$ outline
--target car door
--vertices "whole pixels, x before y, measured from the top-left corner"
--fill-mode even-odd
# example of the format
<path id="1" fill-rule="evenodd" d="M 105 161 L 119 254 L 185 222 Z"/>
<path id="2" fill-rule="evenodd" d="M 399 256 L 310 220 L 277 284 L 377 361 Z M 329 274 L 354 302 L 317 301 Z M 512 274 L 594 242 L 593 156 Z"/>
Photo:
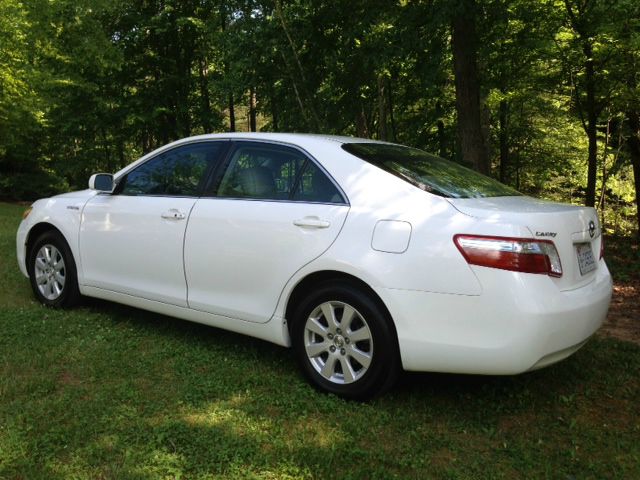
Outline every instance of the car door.
<path id="1" fill-rule="evenodd" d="M 86 204 L 83 211 L 80 233 L 80 254 L 84 285 L 95 287 L 179 306 L 187 306 L 186 286 L 183 259 L 183 246 L 185 230 L 190 212 L 202 190 L 207 176 L 229 142 L 202 142 L 179 146 L 161 153 L 140 165 L 120 178 L 113 194 L 97 195 Z"/>
<path id="2" fill-rule="evenodd" d="M 199 199 L 193 208 L 185 238 L 185 264 L 188 287 L 188 302 L 190 308 L 253 322 L 267 322 L 275 310 L 278 299 L 286 283 L 297 270 L 326 251 L 337 236 L 346 218 L 349 208 L 344 194 L 321 168 L 303 152 L 296 148 L 266 143 L 237 141 L 231 151 L 213 186 L 211 196 Z"/>

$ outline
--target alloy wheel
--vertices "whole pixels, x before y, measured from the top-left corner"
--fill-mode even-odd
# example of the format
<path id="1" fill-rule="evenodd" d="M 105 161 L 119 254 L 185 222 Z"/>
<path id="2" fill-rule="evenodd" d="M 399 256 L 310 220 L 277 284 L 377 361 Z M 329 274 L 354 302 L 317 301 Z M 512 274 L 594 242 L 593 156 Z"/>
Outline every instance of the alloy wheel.
<path id="1" fill-rule="evenodd" d="M 325 379 L 336 384 L 349 384 L 355 382 L 364 376 L 371 365 L 374 351 L 373 336 L 365 318 L 353 307 L 346 303 L 338 301 L 326 301 L 314 308 L 305 323 L 304 332 L 304 345 L 307 358 L 315 370 Z"/>
<path id="2" fill-rule="evenodd" d="M 52 301 L 57 299 L 63 294 L 66 278 L 66 273 L 65 262 L 62 254 L 53 244 L 44 244 L 38 251 L 35 258 L 35 269 L 34 269 L 36 285 L 41 295 L 48 300 Z"/>

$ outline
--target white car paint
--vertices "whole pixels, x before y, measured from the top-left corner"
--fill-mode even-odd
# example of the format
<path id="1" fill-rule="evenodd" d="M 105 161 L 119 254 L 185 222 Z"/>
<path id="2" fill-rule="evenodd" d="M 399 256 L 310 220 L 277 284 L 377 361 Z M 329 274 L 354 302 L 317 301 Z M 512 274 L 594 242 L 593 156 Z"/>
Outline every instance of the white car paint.
<path id="1" fill-rule="evenodd" d="M 593 272 L 580 276 L 574 251 L 576 243 L 589 242 L 595 255 L 600 251 L 601 234 L 594 209 L 545 202 L 527 197 L 452 199 L 431 195 L 341 149 L 342 142 L 353 142 L 352 138 L 286 134 L 220 134 L 183 139 L 151 153 L 115 174 L 116 180 L 141 163 L 174 146 L 198 141 L 247 139 L 296 146 L 320 163 L 345 192 L 348 205 L 334 205 L 216 198 L 132 197 L 124 199 L 87 190 L 36 201 L 30 215 L 21 223 L 17 235 L 18 263 L 26 276 L 26 245 L 30 231 L 39 224 L 51 224 L 63 233 L 76 260 L 81 293 L 243 333 L 286 346 L 290 344 L 286 315 L 291 294 L 298 283 L 318 271 L 336 271 L 355 276 L 373 289 L 390 312 L 397 333 L 403 368 L 410 370 L 496 374 L 511 374 L 545 366 L 572 354 L 596 331 L 606 316 L 611 294 L 611 277 L 602 258 Z M 469 265 L 452 240 L 457 233 L 533 239 L 546 232 L 557 233 L 553 240 L 562 259 L 563 274 L 561 278 Z M 306 219 L 329 224 L 324 228 L 295 225 L 296 221 Z M 186 215 L 184 219 L 162 218 L 172 212 Z M 595 222 L 596 230 L 589 233 L 589 222 Z"/>
<path id="2" fill-rule="evenodd" d="M 188 306 L 193 309 L 259 323 L 268 322 L 273 315 L 283 287 L 296 271 L 324 253 L 332 244 L 340 232 L 349 211 L 348 205 L 331 205 L 214 198 L 204 198 L 198 201 L 191 214 L 184 247 L 184 257 L 188 288 Z M 329 226 L 317 228 L 313 226 L 314 220 L 327 222 Z"/>
<path id="3" fill-rule="evenodd" d="M 83 286 L 94 287 L 184 307 L 187 307 L 187 290 L 183 265 L 183 247 L 188 215 L 196 202 L 196 198 L 144 197 L 109 195 L 97 195 L 85 204 L 82 214 L 82 220 L 79 235 L 79 248 L 83 274 Z"/>

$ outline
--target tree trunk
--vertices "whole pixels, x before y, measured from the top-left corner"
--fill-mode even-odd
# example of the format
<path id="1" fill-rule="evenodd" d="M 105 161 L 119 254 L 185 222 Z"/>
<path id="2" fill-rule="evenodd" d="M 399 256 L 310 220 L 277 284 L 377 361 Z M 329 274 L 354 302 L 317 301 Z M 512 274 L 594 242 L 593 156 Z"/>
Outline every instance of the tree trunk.
<path id="1" fill-rule="evenodd" d="M 208 71 L 206 59 L 200 57 L 199 62 L 199 81 L 202 113 L 201 114 L 201 123 L 205 134 L 206 133 L 210 133 L 212 129 L 210 120 L 211 118 L 211 108 L 208 84 L 207 75 L 208 77 Z"/>
<path id="2" fill-rule="evenodd" d="M 438 119 L 436 123 L 437 129 L 437 134 L 439 154 L 440 157 L 446 158 L 446 138 L 445 127 L 443 119 L 444 112 L 441 101 L 436 101 L 436 115 Z"/>
<path id="3" fill-rule="evenodd" d="M 628 143 L 629 152 L 633 168 L 635 189 L 636 209 L 638 231 L 637 232 L 637 238 L 640 243 L 640 111 L 632 111 L 627 113 L 627 121 L 630 132 Z"/>
<path id="4" fill-rule="evenodd" d="M 605 228 L 605 218 L 606 196 L 606 186 L 608 177 L 606 168 L 607 162 L 611 130 L 611 117 L 609 114 L 608 117 L 606 126 L 605 141 L 603 147 L 602 169 L 601 172 L 602 177 L 600 197 L 598 201 L 598 209 L 600 214 L 601 220 L 600 224 L 603 232 Z"/>
<path id="5" fill-rule="evenodd" d="M 272 129 L 275 133 L 279 131 L 279 123 L 278 106 L 275 99 L 275 95 L 271 92 L 270 99 L 272 119 Z"/>
<path id="6" fill-rule="evenodd" d="M 150 145 L 149 133 L 147 129 L 146 128 L 142 131 L 141 138 L 141 149 L 143 154 L 147 153 L 151 150 Z"/>
<path id="7" fill-rule="evenodd" d="M 391 140 L 396 143 L 396 128 L 394 114 L 393 112 L 394 108 L 393 98 L 392 91 L 392 82 L 390 77 L 388 80 L 387 97 L 389 112 L 389 116 L 391 131 Z"/>
<path id="8" fill-rule="evenodd" d="M 309 116 L 306 111 L 305 104 L 302 98 L 296 82 L 295 76 L 291 72 L 289 75 L 291 80 L 295 96 L 303 118 L 305 122 L 305 127 L 307 130 L 312 123 Z M 282 59 L 287 71 L 291 71 L 287 58 L 283 51 L 280 51 Z M 298 131 L 297 127 L 295 131 Z"/>
<path id="9" fill-rule="evenodd" d="M 379 140 L 387 141 L 387 106 L 385 90 L 385 78 L 383 75 L 379 75 L 377 79 L 378 93 L 378 134 Z"/>
<path id="10" fill-rule="evenodd" d="M 110 172 L 115 171 L 113 168 L 111 159 L 112 159 L 111 151 L 110 147 L 110 143 L 108 140 L 104 125 L 100 126 L 100 132 L 103 142 L 103 146 L 105 158 L 105 164 L 103 168 L 106 172 Z"/>
<path id="11" fill-rule="evenodd" d="M 364 107 L 361 106 L 361 111 L 356 117 L 356 136 L 362 138 L 370 138 L 369 134 L 368 123 L 365 111 L 364 112 Z"/>
<path id="12" fill-rule="evenodd" d="M 228 92 L 229 127 L 230 132 L 236 132 L 235 109 L 233 90 L 231 86 L 227 86 Z M 220 4 L 220 25 L 222 33 L 226 32 L 227 26 L 227 11 L 225 1 Z M 230 68 L 227 56 L 228 54 L 228 50 L 224 48 L 223 55 L 223 67 L 225 78 L 230 78 Z"/>
<path id="13" fill-rule="evenodd" d="M 590 42 L 586 41 L 583 46 L 583 52 L 585 56 L 585 77 L 586 103 L 585 107 L 587 115 L 586 131 L 588 139 L 588 172 L 585 205 L 595 207 L 597 164 L 597 109 L 595 101 L 595 85 L 593 55 L 592 46 Z"/>
<path id="14" fill-rule="evenodd" d="M 313 103 L 313 97 L 307 92 L 308 84 L 301 61 L 291 35 L 286 24 L 280 1 L 275 1 L 275 12 L 280 21 L 281 25 L 286 37 L 295 61 L 302 82 L 300 89 L 305 98 L 305 103 L 310 113 L 310 119 L 312 122 L 312 129 L 317 132 L 319 132 L 321 128 L 321 124 Z M 294 87 L 297 96 L 300 97 L 300 93 L 294 81 Z M 284 59 L 284 53 L 282 52 Z"/>
<path id="15" fill-rule="evenodd" d="M 123 168 L 126 164 L 125 157 L 125 153 L 124 142 L 121 138 L 118 143 L 118 156 L 119 160 L 118 169 L 119 169 Z"/>
<path id="16" fill-rule="evenodd" d="M 235 113 L 234 100 L 233 93 L 229 93 L 229 116 L 230 126 L 229 131 L 231 132 L 235 132 L 236 130 Z"/>
<path id="17" fill-rule="evenodd" d="M 459 9 L 453 18 L 452 27 L 452 46 L 456 96 L 457 130 L 462 160 L 470 164 L 477 170 L 485 174 L 490 174 L 490 164 L 482 129 L 480 98 L 480 82 L 477 64 L 477 41 L 475 28 L 476 0 L 460 0 Z"/>
<path id="18" fill-rule="evenodd" d="M 500 163 L 499 178 L 501 183 L 506 183 L 507 179 L 507 171 L 509 160 L 508 137 L 507 123 L 508 121 L 508 102 L 504 99 L 500 101 L 499 108 L 499 147 Z"/>
<path id="19" fill-rule="evenodd" d="M 256 111 L 256 93 L 254 87 L 250 87 L 249 104 L 249 126 L 251 132 L 257 132 Z"/>

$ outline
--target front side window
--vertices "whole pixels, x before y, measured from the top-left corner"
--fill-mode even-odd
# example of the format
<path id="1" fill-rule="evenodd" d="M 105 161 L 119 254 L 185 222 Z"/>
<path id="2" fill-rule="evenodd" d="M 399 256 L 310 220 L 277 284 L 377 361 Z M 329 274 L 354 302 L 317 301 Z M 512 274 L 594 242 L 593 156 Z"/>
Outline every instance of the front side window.
<path id="1" fill-rule="evenodd" d="M 398 145 L 375 143 L 348 143 L 341 146 L 344 150 L 392 174 L 425 191 L 445 197 L 454 198 L 478 198 L 504 196 L 517 196 L 521 194 L 517 191 L 491 178 L 455 163 L 417 149 Z"/>
<path id="2" fill-rule="evenodd" d="M 343 203 L 343 199 L 336 187 L 323 171 L 301 152 L 292 148 L 270 145 L 246 144 L 236 148 L 221 179 L 217 195 L 221 197 L 276 200 L 286 200 L 329 203 Z"/>
<path id="3" fill-rule="evenodd" d="M 171 196 L 198 196 L 201 189 L 205 174 L 211 165 L 216 161 L 223 146 L 221 142 L 211 142 L 186 145 L 175 148 L 163 153 L 144 163 L 127 174 L 121 181 L 117 190 L 118 194 L 135 196 L 144 195 Z"/>

